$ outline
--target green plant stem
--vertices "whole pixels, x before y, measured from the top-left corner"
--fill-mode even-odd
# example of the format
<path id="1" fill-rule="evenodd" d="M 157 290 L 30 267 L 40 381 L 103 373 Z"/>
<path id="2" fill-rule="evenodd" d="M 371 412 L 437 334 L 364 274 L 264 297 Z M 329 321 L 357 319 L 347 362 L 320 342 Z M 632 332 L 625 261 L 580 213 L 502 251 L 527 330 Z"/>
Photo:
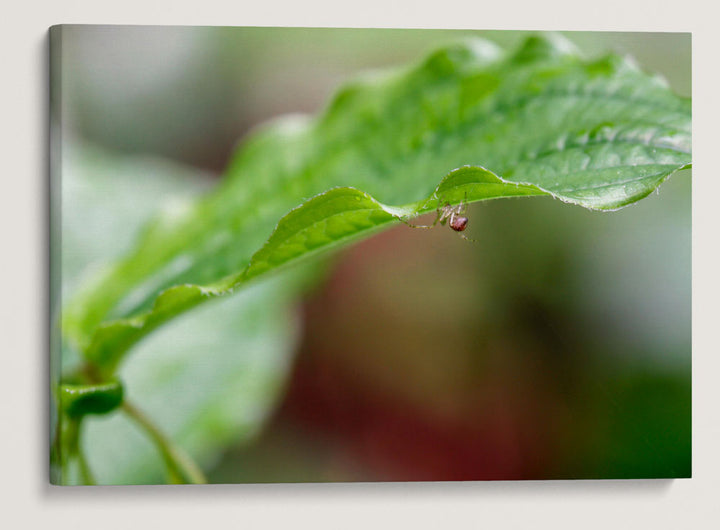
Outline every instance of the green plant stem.
<path id="1" fill-rule="evenodd" d="M 126 400 L 125 399 L 121 407 L 124 412 L 146 431 L 158 447 L 165 461 L 170 479 L 170 482 L 177 483 L 207 484 L 207 480 L 198 465 L 193 461 L 189 455 L 176 445 L 166 436 L 158 428 L 144 413 Z"/>
<path id="2" fill-rule="evenodd" d="M 77 453 L 78 442 L 79 420 L 75 419 L 70 419 L 61 414 L 58 421 L 58 452 L 60 460 L 61 470 L 61 484 L 70 484 L 69 472 L 70 464 Z"/>
<path id="3" fill-rule="evenodd" d="M 79 484 L 88 485 L 92 485 L 96 484 L 95 480 L 88 463 L 82 450 L 81 438 L 82 428 L 82 420 L 79 418 L 69 418 L 61 415 L 58 421 L 58 431 L 54 440 L 53 455 L 60 467 L 60 484 L 71 484 L 71 478 L 69 472 L 71 465 L 75 465 L 79 475 Z"/>
<path id="4" fill-rule="evenodd" d="M 85 485 L 95 485 L 96 483 L 93 473 L 92 473 L 84 454 L 82 447 L 78 444 L 76 456 L 78 463 L 82 479 Z M 79 444 L 79 438 L 78 441 Z"/>

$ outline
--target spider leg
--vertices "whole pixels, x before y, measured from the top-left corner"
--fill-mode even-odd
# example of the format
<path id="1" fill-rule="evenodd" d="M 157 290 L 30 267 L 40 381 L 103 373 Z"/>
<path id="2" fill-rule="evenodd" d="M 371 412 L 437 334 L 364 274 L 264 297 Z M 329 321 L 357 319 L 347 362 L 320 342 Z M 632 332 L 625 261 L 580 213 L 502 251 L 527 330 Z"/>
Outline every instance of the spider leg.
<path id="1" fill-rule="evenodd" d="M 448 202 L 443 207 L 438 209 L 439 218 L 439 222 L 443 225 L 445 225 L 446 221 L 452 217 L 454 211 L 452 206 Z"/>
<path id="2" fill-rule="evenodd" d="M 468 237 L 462 233 L 458 232 L 456 233 L 462 238 L 470 242 L 477 243 L 479 243 L 479 240 L 473 239 Z"/>
<path id="3" fill-rule="evenodd" d="M 465 192 L 465 196 L 464 200 L 460 202 L 458 213 L 459 215 L 463 215 L 467 213 L 468 204 L 467 201 L 467 192 Z"/>
<path id="4" fill-rule="evenodd" d="M 397 218 L 403 222 L 403 223 L 412 228 L 415 228 L 430 229 L 436 226 L 436 225 L 440 219 L 440 212 L 439 210 L 435 213 L 437 213 L 436 217 L 434 221 L 431 225 L 416 225 L 412 224 L 400 217 Z"/>

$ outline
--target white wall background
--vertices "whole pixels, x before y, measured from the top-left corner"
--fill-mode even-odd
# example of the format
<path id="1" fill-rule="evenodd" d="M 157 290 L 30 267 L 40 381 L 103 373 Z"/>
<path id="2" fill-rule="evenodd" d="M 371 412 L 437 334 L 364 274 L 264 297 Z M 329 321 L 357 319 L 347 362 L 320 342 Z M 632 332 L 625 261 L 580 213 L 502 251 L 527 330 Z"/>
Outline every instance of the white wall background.
<path id="1" fill-rule="evenodd" d="M 720 179 L 710 156 L 717 151 L 719 114 L 716 22 L 720 10 L 704 0 L 664 3 L 653 0 L 606 0 L 594 3 L 565 0 L 487 2 L 450 0 L 440 2 L 365 0 L 350 4 L 325 0 L 243 2 L 239 0 L 168 1 L 136 0 L 108 3 L 66 0 L 59 2 L 33 0 L 5 4 L 0 34 L 2 185 L 0 208 L 3 251 L 0 326 L 3 340 L 0 389 L 1 446 L 0 525 L 5 528 L 126 528 L 228 526 L 246 529 L 258 527 L 419 528 L 716 528 L 720 523 L 720 414 L 716 405 L 720 400 L 720 353 L 712 332 L 719 314 L 717 218 L 716 196 L 720 195 Z M 251 486 L 52 488 L 47 483 L 47 236 L 47 27 L 60 23 L 377 27 L 649 31 L 693 31 L 694 160 L 693 183 L 693 364 L 693 479 L 673 481 L 618 481 L 420 484 L 374 484 Z"/>

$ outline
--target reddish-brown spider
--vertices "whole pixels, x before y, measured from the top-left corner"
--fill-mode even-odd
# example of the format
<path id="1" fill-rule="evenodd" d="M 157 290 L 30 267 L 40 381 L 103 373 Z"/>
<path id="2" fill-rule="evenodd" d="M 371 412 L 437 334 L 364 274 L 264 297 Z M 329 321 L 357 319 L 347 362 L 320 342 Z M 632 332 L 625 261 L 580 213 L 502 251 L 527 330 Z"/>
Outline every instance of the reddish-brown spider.
<path id="1" fill-rule="evenodd" d="M 420 228 L 429 229 L 435 227 L 438 222 L 442 225 L 448 224 L 450 228 L 456 232 L 464 239 L 475 242 L 477 241 L 467 237 L 462 233 L 467 227 L 468 223 L 468 219 L 465 215 L 467 210 L 466 196 L 465 200 L 461 201 L 459 205 L 454 206 L 447 202 L 443 206 L 436 208 L 437 215 L 434 221 L 431 225 L 415 225 L 401 219 L 404 223 L 413 228 Z"/>

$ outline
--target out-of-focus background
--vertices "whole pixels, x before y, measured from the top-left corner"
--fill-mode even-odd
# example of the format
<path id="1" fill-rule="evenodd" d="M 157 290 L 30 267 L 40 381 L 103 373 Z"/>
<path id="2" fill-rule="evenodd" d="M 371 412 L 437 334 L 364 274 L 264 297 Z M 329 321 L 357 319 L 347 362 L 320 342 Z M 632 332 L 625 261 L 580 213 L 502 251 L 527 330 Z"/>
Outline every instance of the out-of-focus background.
<path id="1" fill-rule="evenodd" d="M 333 255 L 327 275 L 297 306 L 301 330 L 286 375 L 278 385 L 272 410 L 249 441 L 225 447 L 221 458 L 212 463 L 209 478 L 214 482 L 687 477 L 691 469 L 691 172 L 676 173 L 656 194 L 616 213 L 597 213 L 546 198 L 502 200 L 470 205 L 468 235 L 480 242 L 470 244 L 443 227 L 424 232 L 399 226 Z M 64 139 L 70 151 L 87 153 L 95 165 L 151 159 L 159 174 L 172 164 L 173 187 L 209 188 L 221 174 L 232 152 L 255 125 L 282 113 L 319 113 L 338 86 L 356 72 L 416 62 L 438 45 L 477 35 L 512 49 L 528 34 L 520 32 L 266 28 L 218 28 L 75 26 L 64 32 L 62 74 Z M 613 51 L 632 55 L 644 69 L 663 75 L 679 95 L 690 96 L 690 34 L 565 33 L 589 58 Z M 99 219 L 118 236 L 96 244 L 126 246 L 133 236 L 124 220 Z M 80 252 L 63 256 L 65 292 L 77 285 L 71 260 L 83 258 Z M 63 203 L 64 219 L 87 206 L 76 192 L 77 203 Z M 141 182 L 155 177 L 145 163 Z M 116 200 L 143 201 L 142 193 Z M 75 235 L 63 233 L 64 244 Z"/>

